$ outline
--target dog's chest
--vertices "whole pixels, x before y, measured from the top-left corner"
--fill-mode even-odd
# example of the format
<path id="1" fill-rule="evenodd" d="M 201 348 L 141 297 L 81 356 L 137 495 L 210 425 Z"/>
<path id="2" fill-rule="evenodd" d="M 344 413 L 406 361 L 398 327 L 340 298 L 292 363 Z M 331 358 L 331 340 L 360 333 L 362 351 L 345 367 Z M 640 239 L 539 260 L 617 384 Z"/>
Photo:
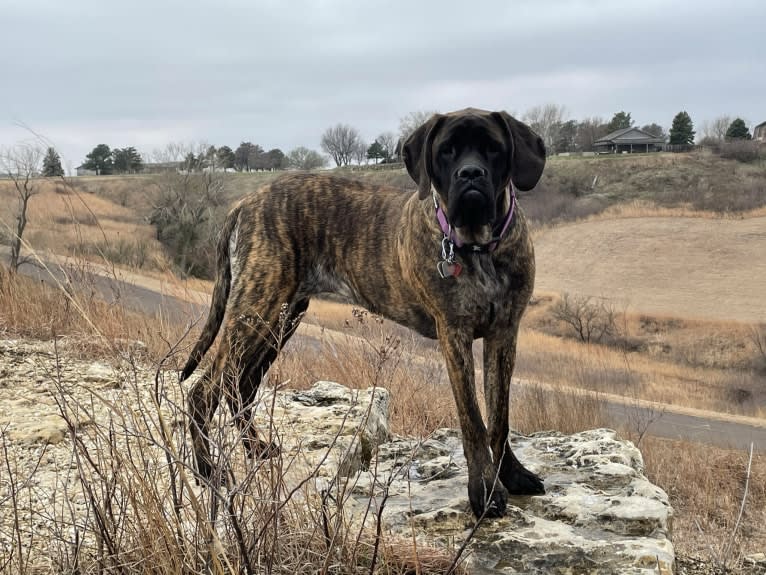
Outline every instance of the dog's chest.
<path id="1" fill-rule="evenodd" d="M 514 293 L 513 276 L 505 270 L 486 270 L 479 265 L 467 266 L 460 276 L 452 278 L 444 278 L 443 282 L 454 282 L 447 289 L 449 301 L 445 303 L 448 308 L 452 308 L 455 320 L 466 327 L 471 326 L 476 337 L 481 337 L 498 329 L 503 329 L 511 324 L 514 306 Z"/>

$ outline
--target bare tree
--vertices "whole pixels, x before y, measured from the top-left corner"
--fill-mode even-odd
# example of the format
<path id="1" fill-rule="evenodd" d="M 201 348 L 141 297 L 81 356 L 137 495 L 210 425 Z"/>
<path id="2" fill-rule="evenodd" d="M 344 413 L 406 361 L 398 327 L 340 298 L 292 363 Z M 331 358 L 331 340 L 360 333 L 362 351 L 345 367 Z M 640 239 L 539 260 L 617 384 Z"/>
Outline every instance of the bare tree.
<path id="1" fill-rule="evenodd" d="M 44 153 L 42 148 L 32 145 L 22 144 L 0 154 L 0 169 L 13 183 L 18 199 L 18 205 L 15 218 L 15 229 L 11 231 L 11 252 L 9 264 L 10 270 L 15 273 L 19 266 L 30 261 L 30 257 L 21 257 L 22 238 L 25 228 L 28 222 L 27 213 L 30 198 L 38 192 L 36 177 L 40 177 L 40 167 Z"/>
<path id="2" fill-rule="evenodd" d="M 556 303 L 551 312 L 554 318 L 569 326 L 583 342 L 588 343 L 594 342 L 599 343 L 605 337 L 612 337 L 618 335 L 617 315 L 612 305 L 605 301 L 594 301 L 590 296 L 574 296 L 564 293 L 562 299 Z"/>
<path id="3" fill-rule="evenodd" d="M 157 238 L 164 246 L 181 273 L 201 277 L 212 277 L 215 267 L 215 240 L 226 211 L 226 173 L 222 171 L 196 169 L 190 162 L 199 158 L 204 158 L 209 146 L 203 143 L 195 144 L 183 144 L 173 143 L 153 155 L 161 163 L 180 162 L 179 169 L 166 171 L 152 177 L 153 192 L 150 196 L 152 207 L 149 220 L 157 229 Z"/>
<path id="4" fill-rule="evenodd" d="M 555 146 L 559 136 L 559 130 L 564 121 L 566 110 L 564 106 L 550 103 L 540 106 L 535 106 L 527 111 L 523 117 L 523 121 L 529 125 L 543 140 L 549 153 L 555 150 Z"/>
<path id="5" fill-rule="evenodd" d="M 289 167 L 301 170 L 310 170 L 322 167 L 326 164 L 326 158 L 314 150 L 311 150 L 302 146 L 300 146 L 290 151 L 287 156 L 287 161 Z"/>
<path id="6" fill-rule="evenodd" d="M 718 142 L 723 142 L 725 139 L 726 133 L 733 120 L 729 115 L 723 115 L 712 120 L 706 121 L 702 124 L 701 130 L 703 139 L 707 139 Z"/>
<path id="7" fill-rule="evenodd" d="M 360 139 L 355 146 L 353 153 L 353 157 L 356 162 L 361 165 L 363 162 L 367 162 L 368 160 L 367 154 L 368 146 L 364 141 Z"/>
<path id="8" fill-rule="evenodd" d="M 577 125 L 577 134 L 576 139 L 577 149 L 585 152 L 594 150 L 594 142 L 605 135 L 607 131 L 607 125 L 602 118 L 596 117 L 589 117 L 584 119 Z"/>
<path id="9" fill-rule="evenodd" d="M 193 143 L 181 142 L 173 142 L 169 143 L 163 148 L 154 150 L 150 157 L 153 162 L 169 166 L 176 163 L 178 170 L 189 172 L 201 170 L 206 164 L 206 160 L 211 146 L 203 141 Z"/>
<path id="10" fill-rule="evenodd" d="M 338 167 L 343 166 L 347 166 L 356 156 L 362 138 L 356 129 L 349 125 L 339 123 L 325 131 L 321 139 L 321 146 L 324 151 L 332 157 Z"/>
<path id="11" fill-rule="evenodd" d="M 400 142 L 402 143 L 419 127 L 429 120 L 433 115 L 439 113 L 434 110 L 422 110 L 408 113 L 408 114 L 400 119 L 399 128 L 399 132 Z"/>
<path id="12" fill-rule="evenodd" d="M 396 153 L 397 137 L 393 132 L 388 131 L 380 134 L 376 140 L 380 145 L 383 151 L 384 159 L 389 162 L 393 156 L 394 157 Z"/>

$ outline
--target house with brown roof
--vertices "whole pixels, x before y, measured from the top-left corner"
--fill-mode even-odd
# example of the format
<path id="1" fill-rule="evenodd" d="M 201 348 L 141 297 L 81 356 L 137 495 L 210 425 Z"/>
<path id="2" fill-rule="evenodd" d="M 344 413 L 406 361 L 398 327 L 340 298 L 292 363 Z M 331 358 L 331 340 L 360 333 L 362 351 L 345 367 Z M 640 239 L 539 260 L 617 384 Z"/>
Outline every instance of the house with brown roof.
<path id="1" fill-rule="evenodd" d="M 594 148 L 597 153 L 622 153 L 645 152 L 661 151 L 664 147 L 666 139 L 657 137 L 636 127 L 630 127 L 614 131 L 599 139 L 594 142 Z"/>

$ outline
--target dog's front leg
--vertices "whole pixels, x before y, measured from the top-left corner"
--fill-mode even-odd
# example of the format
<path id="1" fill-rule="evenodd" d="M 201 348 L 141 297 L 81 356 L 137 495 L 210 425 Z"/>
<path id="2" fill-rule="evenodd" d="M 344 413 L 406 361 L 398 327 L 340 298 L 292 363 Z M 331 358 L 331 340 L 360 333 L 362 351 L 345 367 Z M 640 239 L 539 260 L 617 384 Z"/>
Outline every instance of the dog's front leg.
<path id="1" fill-rule="evenodd" d="M 437 324 L 437 331 L 441 349 L 445 358 L 449 377 L 461 425 L 463 446 L 469 472 L 468 490 L 471 507 L 476 517 L 498 517 L 504 514 L 506 506 L 506 493 L 497 476 L 497 469 L 493 463 L 489 449 L 487 431 L 477 404 L 472 349 L 472 338 L 463 330 L 450 328 Z"/>
<path id="2" fill-rule="evenodd" d="M 544 494 L 544 487 L 540 478 L 524 467 L 514 455 L 508 440 L 509 426 L 509 393 L 512 374 L 514 369 L 516 350 L 516 331 L 510 334 L 506 332 L 501 336 L 487 337 L 484 341 L 484 386 L 489 440 L 495 463 L 499 469 L 499 478 L 509 493 L 515 495 L 533 495 Z"/>

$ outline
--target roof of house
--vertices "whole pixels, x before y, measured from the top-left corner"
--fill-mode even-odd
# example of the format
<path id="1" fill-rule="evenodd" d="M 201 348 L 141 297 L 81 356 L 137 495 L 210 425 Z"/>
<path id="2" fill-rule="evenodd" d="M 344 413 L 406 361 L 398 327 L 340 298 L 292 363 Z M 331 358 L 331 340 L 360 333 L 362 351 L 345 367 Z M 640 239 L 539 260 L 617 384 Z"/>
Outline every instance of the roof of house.
<path id="1" fill-rule="evenodd" d="M 659 138 L 638 128 L 632 127 L 617 130 L 595 141 L 593 145 L 601 145 L 618 144 L 622 145 L 635 144 L 661 144 L 665 142 L 664 138 Z"/>
<path id="2" fill-rule="evenodd" d="M 766 121 L 763 122 L 759 124 L 754 127 L 754 130 L 766 126 Z"/>

